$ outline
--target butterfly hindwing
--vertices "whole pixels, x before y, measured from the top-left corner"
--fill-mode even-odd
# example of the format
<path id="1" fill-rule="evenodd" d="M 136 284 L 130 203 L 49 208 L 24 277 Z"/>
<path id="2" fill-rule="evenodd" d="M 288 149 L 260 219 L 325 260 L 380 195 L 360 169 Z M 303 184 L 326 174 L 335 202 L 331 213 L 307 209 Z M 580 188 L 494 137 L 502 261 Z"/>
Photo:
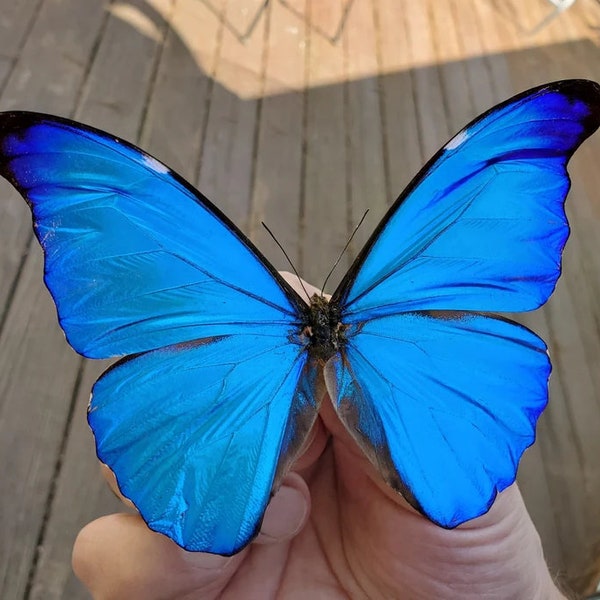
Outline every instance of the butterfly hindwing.
<path id="1" fill-rule="evenodd" d="M 375 319 L 349 330 L 349 340 L 341 356 L 331 359 L 326 368 L 326 378 L 338 415 L 389 484 L 403 493 L 410 502 L 435 522 L 445 527 L 452 527 L 486 512 L 498 492 L 513 482 L 521 453 L 534 441 L 534 424 L 547 403 L 547 383 L 550 372 L 550 364 L 544 343 L 528 329 L 511 322 L 478 314 L 477 313 L 409 313 Z"/>
<path id="2" fill-rule="evenodd" d="M 98 457 L 115 472 L 121 493 L 132 500 L 150 527 L 168 536 L 186 549 L 230 555 L 245 546 L 256 534 L 272 490 L 285 469 L 299 449 L 299 444 L 290 446 L 289 436 L 301 443 L 317 415 L 316 403 L 304 384 L 311 379 L 304 346 L 290 342 L 287 336 L 264 334 L 257 328 L 256 332 L 226 336 L 159 349 L 119 362 L 95 383 L 88 415 L 89 424 L 96 435 Z"/>

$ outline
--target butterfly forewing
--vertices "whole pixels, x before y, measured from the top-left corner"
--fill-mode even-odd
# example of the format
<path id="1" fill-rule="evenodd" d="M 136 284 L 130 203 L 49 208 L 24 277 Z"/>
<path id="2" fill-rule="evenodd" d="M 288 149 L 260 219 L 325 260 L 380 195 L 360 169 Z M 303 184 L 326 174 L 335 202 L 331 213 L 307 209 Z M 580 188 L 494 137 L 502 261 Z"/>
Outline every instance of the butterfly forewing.
<path id="1" fill-rule="evenodd" d="M 560 272 L 560 256 L 569 232 L 563 203 L 571 184 L 565 166 L 576 148 L 597 129 L 600 118 L 600 86 L 592 82 L 575 80 L 553 83 L 524 93 L 494 108 L 471 123 L 442 148 L 407 188 L 392 207 L 334 294 L 333 301 L 339 303 L 346 322 L 359 322 L 381 315 L 418 310 L 463 310 L 515 312 L 535 309 L 544 303 L 552 292 Z"/>
<path id="2" fill-rule="evenodd" d="M 46 255 L 45 281 L 57 305 L 60 322 L 70 344 L 82 355 L 93 358 L 120 356 L 210 336 L 236 333 L 246 326 L 285 327 L 298 321 L 305 305 L 245 237 L 209 201 L 161 163 L 131 145 L 99 131 L 63 119 L 31 113 L 3 113 L 0 124 L 0 172 L 14 184 L 32 207 L 35 232 Z"/>

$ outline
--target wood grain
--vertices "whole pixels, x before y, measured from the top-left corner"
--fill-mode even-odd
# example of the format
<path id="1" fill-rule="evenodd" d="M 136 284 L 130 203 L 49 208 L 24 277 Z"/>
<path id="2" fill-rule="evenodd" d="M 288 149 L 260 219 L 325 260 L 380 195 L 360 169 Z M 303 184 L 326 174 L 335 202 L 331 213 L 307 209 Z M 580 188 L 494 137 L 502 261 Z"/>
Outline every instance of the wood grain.
<path id="1" fill-rule="evenodd" d="M 331 85 L 332 81 L 343 82 L 345 78 L 344 48 L 341 42 L 333 44 L 314 27 L 310 27 L 307 32 L 307 76 L 305 138 L 305 166 L 301 215 L 302 241 L 301 273 L 313 285 L 322 286 L 325 278 L 348 239 L 349 233 L 347 172 L 348 156 L 345 124 L 346 120 L 345 89 L 343 83 Z M 343 16 L 343 3 L 337 0 L 325 3 L 315 0 L 307 0 L 307 10 L 309 22 L 318 22 L 324 30 L 332 29 Z M 349 255 L 345 255 L 332 277 L 327 291 L 331 292 L 349 265 Z"/>

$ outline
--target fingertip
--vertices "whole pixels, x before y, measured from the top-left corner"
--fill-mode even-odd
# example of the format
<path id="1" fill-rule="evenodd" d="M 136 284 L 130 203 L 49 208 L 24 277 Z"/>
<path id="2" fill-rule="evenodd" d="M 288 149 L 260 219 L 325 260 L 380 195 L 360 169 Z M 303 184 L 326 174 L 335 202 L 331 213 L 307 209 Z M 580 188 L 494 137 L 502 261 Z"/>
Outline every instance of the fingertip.
<path id="1" fill-rule="evenodd" d="M 93 597 L 117 598 L 121 576 L 115 569 L 115 564 L 122 563 L 119 554 L 125 544 L 120 543 L 120 536 L 124 534 L 128 537 L 129 523 L 121 518 L 129 516 L 120 514 L 102 517 L 88 524 L 80 531 L 75 540 L 72 552 L 71 560 L 73 570 L 78 579 L 87 587 Z M 116 528 L 119 535 L 114 536 Z M 124 522 L 127 526 L 123 527 Z"/>
<path id="2" fill-rule="evenodd" d="M 300 278 L 297 274 L 286 271 L 281 271 L 279 272 L 282 277 L 299 295 L 305 299 L 307 303 L 310 303 L 311 296 L 315 294 L 320 295 L 320 291 L 319 289 Z"/>
<path id="3" fill-rule="evenodd" d="M 225 586 L 242 559 L 242 554 L 231 557 L 226 557 L 197 552 L 187 552 L 178 546 L 170 539 L 149 529 L 139 515 L 116 514 L 99 518 L 84 527 L 76 538 L 72 554 L 72 564 L 75 574 L 90 591 L 94 598 L 137 600 L 179 596 L 194 590 L 217 589 Z"/>
<path id="4" fill-rule="evenodd" d="M 274 543 L 284 541 L 293 537 L 301 530 L 307 521 L 310 510 L 310 493 L 307 485 L 303 478 L 296 473 L 290 473 L 285 478 L 282 485 L 271 500 L 265 513 L 260 533 L 255 542 L 260 543 Z"/>
<path id="5" fill-rule="evenodd" d="M 92 582 L 94 574 L 92 567 L 93 563 L 94 545 L 92 541 L 92 536 L 89 528 L 94 523 L 90 523 L 83 528 L 76 537 L 72 551 L 71 562 L 73 571 L 77 577 L 88 589 L 92 590 Z"/>

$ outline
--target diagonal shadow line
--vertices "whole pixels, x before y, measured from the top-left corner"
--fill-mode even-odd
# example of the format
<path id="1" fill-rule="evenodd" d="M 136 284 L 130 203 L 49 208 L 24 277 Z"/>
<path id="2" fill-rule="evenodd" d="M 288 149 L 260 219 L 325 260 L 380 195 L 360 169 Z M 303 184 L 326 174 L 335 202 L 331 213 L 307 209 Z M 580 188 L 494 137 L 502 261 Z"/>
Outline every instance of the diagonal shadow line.
<path id="1" fill-rule="evenodd" d="M 211 13 L 221 20 L 224 27 L 237 38 L 239 42 L 243 43 L 251 37 L 264 14 L 271 0 L 266 0 L 259 6 L 245 31 L 242 31 L 224 17 L 224 9 L 218 10 L 210 0 L 200 0 Z M 282 6 L 284 7 L 300 20 L 307 21 L 308 26 L 332 44 L 336 44 L 339 40 L 342 34 L 352 6 L 355 0 L 347 0 L 342 10 L 341 16 L 337 26 L 332 35 L 320 27 L 312 22 L 300 11 L 291 5 L 285 0 L 279 0 Z"/>

